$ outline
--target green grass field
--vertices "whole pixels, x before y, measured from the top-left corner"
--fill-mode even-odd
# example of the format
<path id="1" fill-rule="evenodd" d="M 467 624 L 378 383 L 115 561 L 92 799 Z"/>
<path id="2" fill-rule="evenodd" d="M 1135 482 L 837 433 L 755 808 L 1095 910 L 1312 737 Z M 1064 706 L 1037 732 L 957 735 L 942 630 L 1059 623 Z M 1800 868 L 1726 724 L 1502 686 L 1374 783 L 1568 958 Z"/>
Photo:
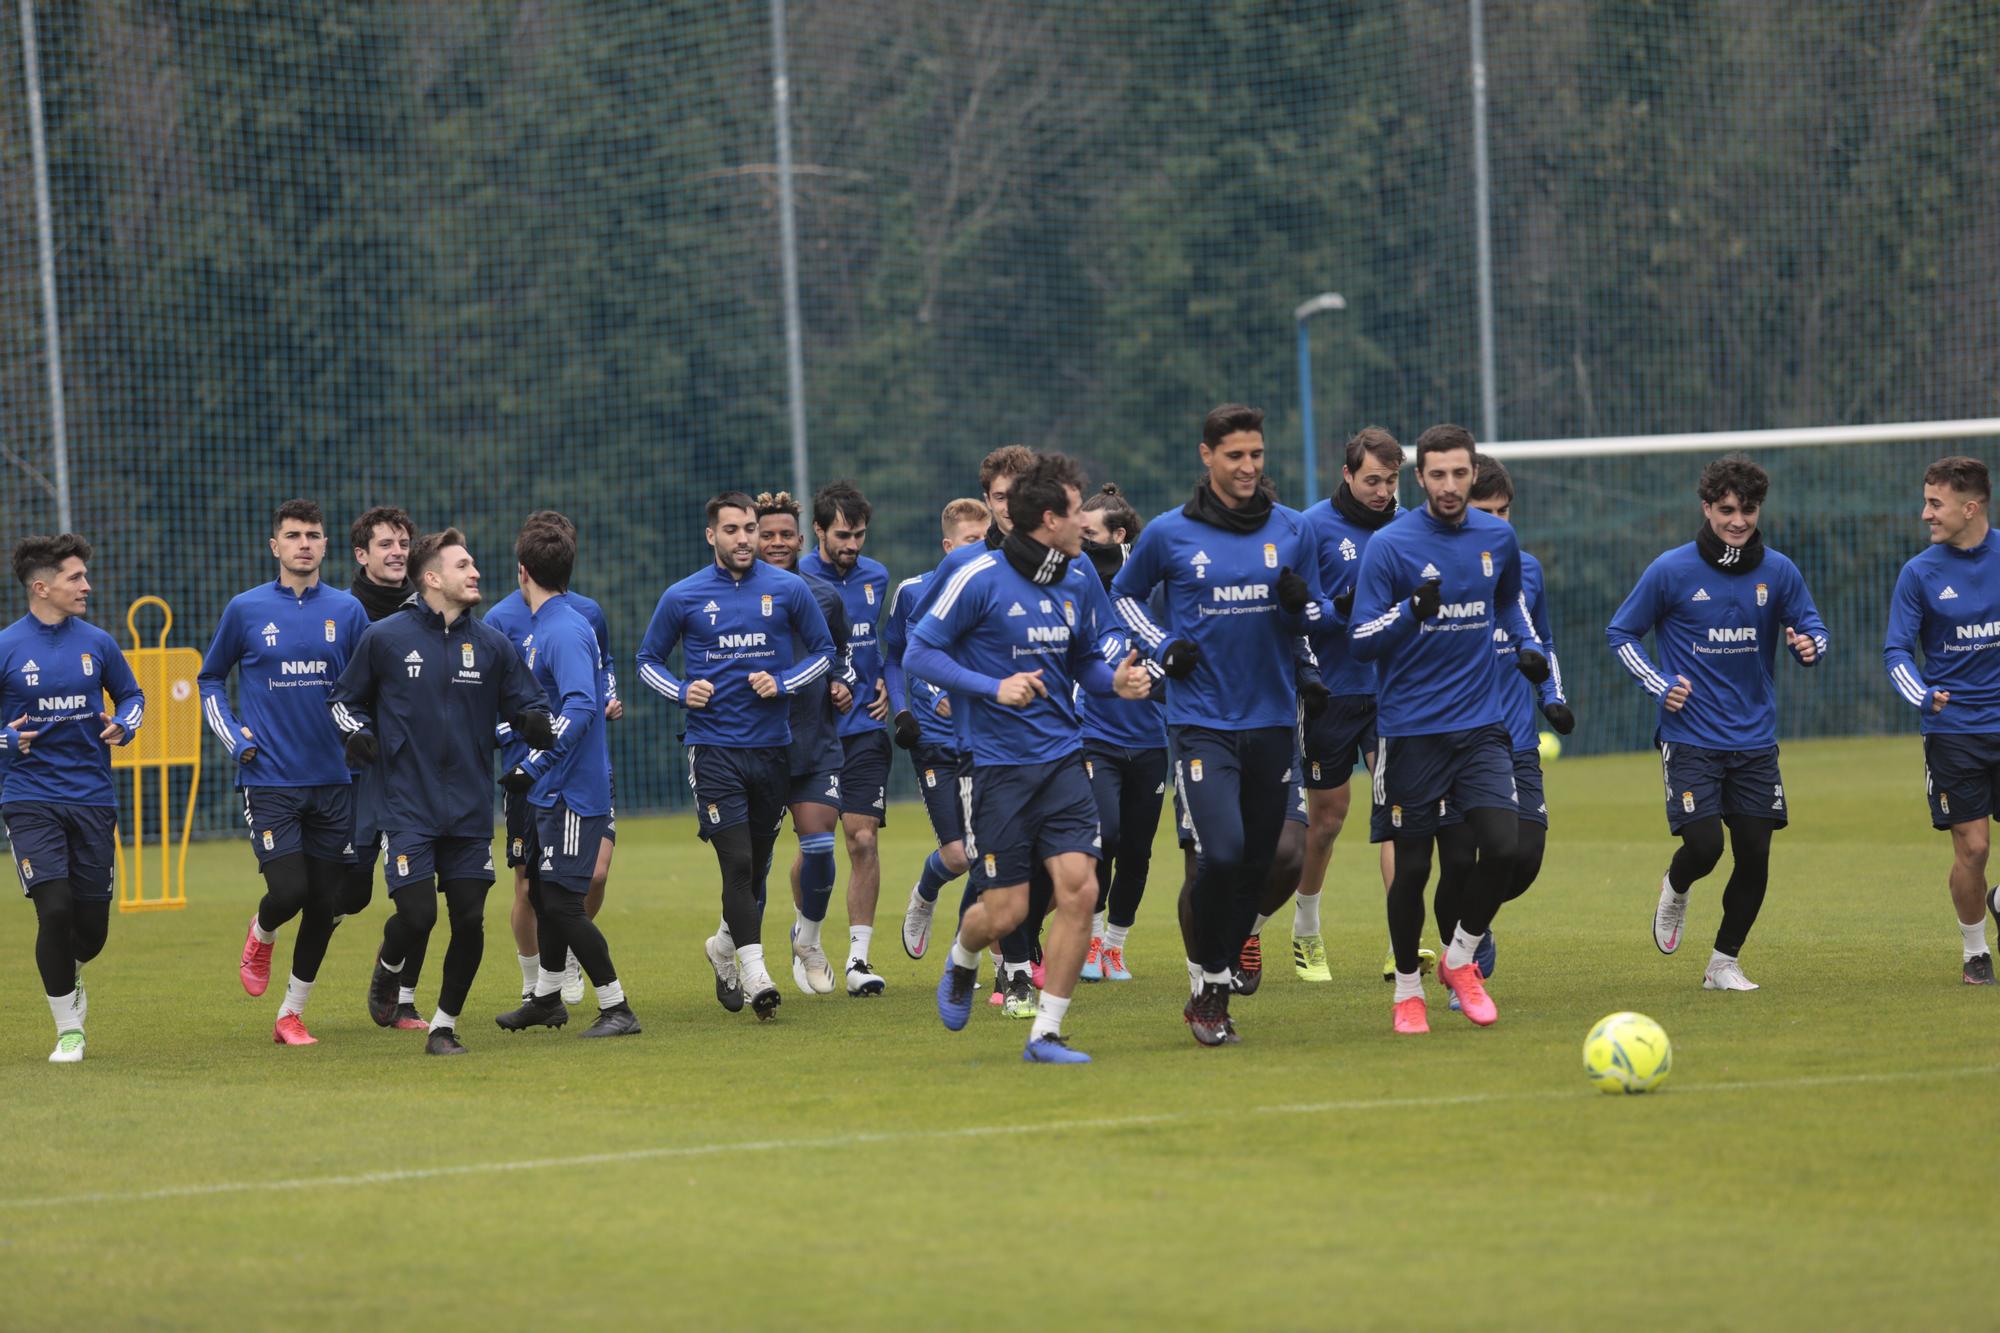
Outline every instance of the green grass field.
<path id="1" fill-rule="evenodd" d="M 1561 761 L 1548 776 L 1555 829 L 1542 882 L 1499 921 L 1498 1026 L 1477 1031 L 1433 998 L 1430 1038 L 1391 1036 L 1379 880 L 1358 839 L 1337 850 L 1325 917 L 1336 982 L 1308 987 L 1281 964 L 1238 1013 L 1241 1047 L 1197 1049 L 1178 1017 L 1186 986 L 1170 909 L 1179 858 L 1165 844 L 1131 946 L 1135 983 L 1082 988 L 1068 1030 L 1098 1062 L 1081 1070 L 1023 1066 L 1025 1026 L 981 1005 L 964 1033 L 944 1032 L 931 1007 L 941 941 L 921 964 L 901 955 L 896 923 L 927 834 L 918 808 L 893 812 L 876 957 L 890 990 L 876 1002 L 788 994 L 775 1023 L 720 1010 L 699 947 L 716 914 L 713 863 L 685 819 L 625 821 L 604 924 L 646 1032 L 610 1044 L 493 1029 L 519 982 L 498 892 L 488 914 L 488 957 L 464 1019 L 468 1059 L 425 1059 L 419 1038 L 375 1029 L 360 1002 L 382 907 L 341 927 L 308 1016 L 321 1045 L 293 1051 L 269 1041 L 279 991 L 252 1001 L 234 976 L 244 921 L 259 891 L 249 851 L 233 840 L 194 849 L 186 912 L 120 918 L 90 977 L 93 1021 L 84 1065 L 53 1067 L 25 904 L 0 918 L 6 973 L 0 1090 L 10 1129 L 0 1190 L 0 1260 L 12 1319 L 48 1326 L 815 1326 L 1407 1327 L 1412 1323 L 1745 1327 L 1992 1327 L 1983 1259 L 1996 1245 L 1986 1133 L 2000 1080 L 2000 993 L 1965 988 L 1943 881 L 1949 847 L 1924 819 L 1915 739 L 1796 744 L 1784 756 L 1796 823 L 1778 839 L 1771 897 L 1744 961 L 1761 993 L 1700 991 L 1722 875 L 1698 886 L 1682 953 L 1658 956 L 1647 923 L 1667 850 L 1655 763 L 1643 756 Z M 1651 1097 L 1601 1097 L 1580 1075 L 1580 1041 L 1596 1017 L 1626 1007 L 1657 1017 L 1676 1043 L 1672 1081 Z M 1264 937 L 1274 964 L 1288 952 L 1289 912 Z M 434 1002 L 440 940 L 418 999 Z"/>

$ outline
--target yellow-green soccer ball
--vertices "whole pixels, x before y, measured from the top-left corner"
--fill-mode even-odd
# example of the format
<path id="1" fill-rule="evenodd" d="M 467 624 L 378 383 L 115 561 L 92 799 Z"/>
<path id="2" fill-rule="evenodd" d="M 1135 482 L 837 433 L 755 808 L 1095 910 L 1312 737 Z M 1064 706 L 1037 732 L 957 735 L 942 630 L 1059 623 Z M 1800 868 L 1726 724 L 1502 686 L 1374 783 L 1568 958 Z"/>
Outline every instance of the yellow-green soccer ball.
<path id="1" fill-rule="evenodd" d="M 1546 764 L 1554 761 L 1560 757 L 1562 750 L 1561 739 L 1554 731 L 1544 730 L 1539 733 L 1538 751 L 1541 761 Z"/>
<path id="2" fill-rule="evenodd" d="M 1583 1061 L 1586 1074 L 1599 1090 L 1608 1093 L 1639 1094 L 1656 1089 L 1667 1079 L 1673 1062 L 1670 1040 L 1658 1023 L 1645 1015 L 1632 1012 L 1618 1012 L 1605 1017 L 1592 1028 L 1584 1044 Z"/>

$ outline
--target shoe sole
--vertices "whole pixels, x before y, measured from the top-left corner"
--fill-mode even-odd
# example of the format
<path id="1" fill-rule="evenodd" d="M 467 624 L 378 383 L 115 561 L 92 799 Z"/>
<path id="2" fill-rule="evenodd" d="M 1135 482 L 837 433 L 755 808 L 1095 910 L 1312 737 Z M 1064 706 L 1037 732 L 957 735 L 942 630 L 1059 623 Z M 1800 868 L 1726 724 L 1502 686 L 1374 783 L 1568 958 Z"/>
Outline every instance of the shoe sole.
<path id="1" fill-rule="evenodd" d="M 538 1021 L 524 1023 L 518 1026 L 511 1026 L 497 1018 L 495 1022 L 503 1031 L 520 1032 L 539 1027 L 553 1029 L 558 1029 L 566 1025 L 568 1021 L 566 1017 L 552 1022 L 542 1022 Z"/>
<path id="2" fill-rule="evenodd" d="M 602 1039 L 641 1034 L 644 1030 L 639 1024 L 635 1023 L 629 1027 L 622 1027 L 614 1030 L 600 1031 L 596 1029 L 595 1025 L 579 1034 L 579 1039 Z"/>
<path id="3" fill-rule="evenodd" d="M 759 1021 L 768 1021 L 779 1007 L 782 999 L 780 992 L 774 988 L 760 993 L 752 999 L 751 1006 Z"/>
<path id="4" fill-rule="evenodd" d="M 852 987 L 848 988 L 847 993 L 851 998 L 877 998 L 884 994 L 887 984 L 879 979 L 870 983 L 866 983 L 858 989 Z"/>

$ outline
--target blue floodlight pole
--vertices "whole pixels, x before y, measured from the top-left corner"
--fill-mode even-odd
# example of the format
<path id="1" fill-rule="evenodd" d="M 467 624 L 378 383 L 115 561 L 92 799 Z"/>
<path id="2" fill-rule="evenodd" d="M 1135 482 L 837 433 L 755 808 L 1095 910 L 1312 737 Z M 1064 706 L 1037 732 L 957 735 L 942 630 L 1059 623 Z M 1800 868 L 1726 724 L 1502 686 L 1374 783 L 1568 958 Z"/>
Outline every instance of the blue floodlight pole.
<path id="1" fill-rule="evenodd" d="M 1302 303 L 1295 309 L 1301 412 L 1304 472 L 1304 505 L 1309 506 L 1318 501 L 1316 440 L 1312 407 L 1311 364 L 1308 322 L 1313 315 L 1324 312 L 1345 310 L 1344 296 L 1327 291 Z"/>

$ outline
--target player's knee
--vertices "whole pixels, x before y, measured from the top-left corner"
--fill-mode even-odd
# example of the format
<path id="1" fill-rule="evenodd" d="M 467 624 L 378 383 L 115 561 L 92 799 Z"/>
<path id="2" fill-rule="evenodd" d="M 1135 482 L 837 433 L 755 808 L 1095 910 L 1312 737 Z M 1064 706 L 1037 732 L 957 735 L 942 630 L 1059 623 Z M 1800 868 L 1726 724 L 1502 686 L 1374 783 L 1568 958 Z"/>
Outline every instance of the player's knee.
<path id="1" fill-rule="evenodd" d="M 1698 874 L 1705 874 L 1719 862 L 1724 849 L 1723 833 L 1718 819 L 1702 819 L 1682 830 L 1683 852 Z"/>
<path id="2" fill-rule="evenodd" d="M 944 866 L 954 877 L 964 873 L 968 868 L 968 859 L 960 842 L 953 842 L 939 849 L 939 857 Z"/>
<path id="3" fill-rule="evenodd" d="M 394 896 L 394 903 L 397 917 L 410 929 L 424 935 L 434 929 L 437 921 L 437 908 L 435 892 L 422 885 L 414 885 Z"/>
<path id="4" fill-rule="evenodd" d="M 850 827 L 845 830 L 847 848 L 850 859 L 858 861 L 873 861 L 878 853 L 877 829 L 871 824 L 860 827 Z"/>
<path id="5" fill-rule="evenodd" d="M 1976 872 L 1982 880 L 1989 857 L 1990 839 L 1988 826 L 1984 823 L 1958 827 L 1953 830 L 1955 858 L 1960 866 Z"/>
<path id="6" fill-rule="evenodd" d="M 1019 927 L 1026 918 L 1028 905 L 1025 894 L 989 894 L 982 899 L 987 915 L 987 926 L 997 935 L 1007 935 Z"/>

